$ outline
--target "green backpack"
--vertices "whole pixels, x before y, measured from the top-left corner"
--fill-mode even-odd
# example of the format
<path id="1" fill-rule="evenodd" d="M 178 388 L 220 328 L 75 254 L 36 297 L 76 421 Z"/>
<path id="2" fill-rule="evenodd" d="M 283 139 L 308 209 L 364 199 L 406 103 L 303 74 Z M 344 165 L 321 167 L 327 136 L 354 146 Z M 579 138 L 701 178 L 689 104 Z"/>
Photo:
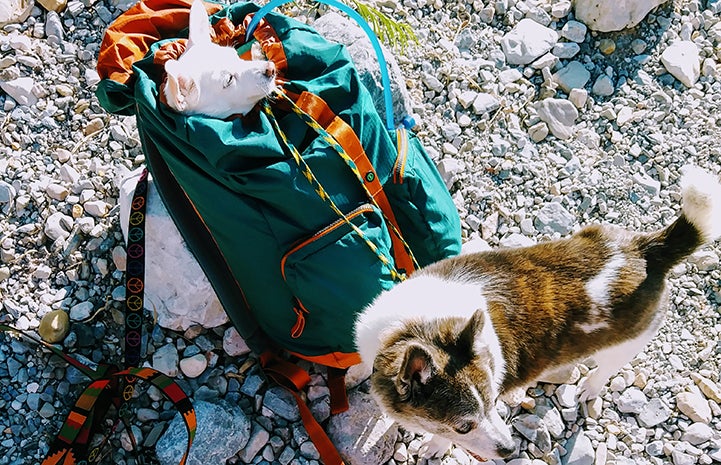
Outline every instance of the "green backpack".
<path id="1" fill-rule="evenodd" d="M 158 55 L 186 33 L 189 3 L 184 0 L 144 0 L 119 17 L 107 30 L 101 48 L 97 67 L 102 80 L 96 93 L 103 107 L 114 114 L 135 114 L 148 168 L 170 213 L 209 278 L 233 324 L 256 353 L 279 348 L 306 359 L 342 369 L 359 362 L 352 331 L 356 315 L 382 291 L 389 289 L 415 269 L 460 252 L 460 222 L 457 210 L 433 162 L 410 130 L 385 127 L 343 46 L 324 39 L 310 27 L 277 13 L 259 14 L 250 41 L 258 40 L 284 80 L 284 96 L 263 104 L 245 117 L 222 120 L 199 116 L 181 116 L 159 101 L 159 87 L 163 78 L 163 66 L 157 63 Z M 251 19 L 260 7 L 248 2 L 228 6 L 209 4 L 216 32 L 222 29 L 235 39 L 240 54 L 248 48 L 243 42 Z"/>

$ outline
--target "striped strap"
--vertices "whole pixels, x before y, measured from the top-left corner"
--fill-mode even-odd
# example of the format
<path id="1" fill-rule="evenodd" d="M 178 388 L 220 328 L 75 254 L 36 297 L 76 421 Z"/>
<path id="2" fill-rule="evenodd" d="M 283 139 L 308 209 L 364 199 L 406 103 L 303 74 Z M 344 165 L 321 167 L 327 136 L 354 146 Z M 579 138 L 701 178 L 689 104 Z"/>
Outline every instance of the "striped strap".
<path id="1" fill-rule="evenodd" d="M 381 210 L 391 232 L 391 238 L 395 263 L 400 272 L 409 275 L 417 269 L 418 265 L 409 246 L 404 240 L 389 200 L 384 190 L 379 178 L 356 133 L 348 123 L 334 113 L 328 104 L 318 95 L 305 91 L 298 95 L 286 90 L 279 103 L 281 108 L 293 111 L 315 130 L 324 132 L 325 140 L 332 140 L 334 144 L 342 149 L 341 153 L 346 154 L 344 160 L 354 172 L 371 203 Z"/>
<path id="2" fill-rule="evenodd" d="M 393 263 L 363 232 L 341 211 L 317 179 L 294 145 L 289 140 L 278 124 L 267 100 L 265 100 L 262 106 L 264 111 L 273 125 L 274 129 L 285 145 L 290 151 L 293 159 L 296 163 L 304 176 L 313 187 L 315 191 L 345 223 L 349 225 L 388 270 L 392 278 L 396 281 L 404 281 L 405 275 L 398 272 Z"/>

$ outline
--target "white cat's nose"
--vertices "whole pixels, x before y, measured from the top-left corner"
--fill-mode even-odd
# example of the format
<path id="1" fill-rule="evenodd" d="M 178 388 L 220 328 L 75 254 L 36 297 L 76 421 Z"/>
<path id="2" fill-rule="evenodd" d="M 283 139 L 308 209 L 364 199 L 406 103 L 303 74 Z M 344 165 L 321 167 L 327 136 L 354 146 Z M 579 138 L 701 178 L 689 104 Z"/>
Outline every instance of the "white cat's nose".
<path id="1" fill-rule="evenodd" d="M 276 74 L 276 68 L 274 63 L 272 62 L 268 62 L 265 71 L 265 76 L 270 77 L 274 77 Z"/>

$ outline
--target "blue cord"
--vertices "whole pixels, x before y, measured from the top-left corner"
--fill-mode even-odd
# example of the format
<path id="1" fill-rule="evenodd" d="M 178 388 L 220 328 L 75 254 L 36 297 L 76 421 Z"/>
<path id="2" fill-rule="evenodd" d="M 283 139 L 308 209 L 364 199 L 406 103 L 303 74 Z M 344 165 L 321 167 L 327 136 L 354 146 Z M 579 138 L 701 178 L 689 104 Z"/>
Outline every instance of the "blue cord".
<path id="1" fill-rule="evenodd" d="M 372 44 L 378 60 L 381 74 L 386 112 L 386 125 L 388 130 L 395 130 L 393 118 L 393 106 L 390 85 L 390 79 L 388 73 L 388 67 L 381 47 L 375 34 L 369 25 L 360 15 L 360 14 L 345 4 L 335 0 L 315 0 L 321 3 L 327 4 L 342 11 L 355 20 L 364 31 Z M 246 34 L 246 42 L 249 40 L 259 23 L 265 15 L 278 6 L 291 2 L 292 0 L 272 0 L 261 8 L 253 17 L 248 27 Z"/>

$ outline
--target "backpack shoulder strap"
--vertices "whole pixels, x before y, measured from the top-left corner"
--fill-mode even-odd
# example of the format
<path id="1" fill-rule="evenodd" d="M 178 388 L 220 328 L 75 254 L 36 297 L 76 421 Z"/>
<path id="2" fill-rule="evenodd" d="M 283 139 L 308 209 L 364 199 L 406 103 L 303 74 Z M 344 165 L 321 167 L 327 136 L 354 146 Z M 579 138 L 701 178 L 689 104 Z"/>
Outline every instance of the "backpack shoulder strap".
<path id="1" fill-rule="evenodd" d="M 327 103 L 319 96 L 310 92 L 304 91 L 300 95 L 287 92 L 288 97 L 295 102 L 296 106 L 313 119 L 324 129 L 333 136 L 355 163 L 363 178 L 365 188 L 377 203 L 388 220 L 392 223 L 389 227 L 393 248 L 393 253 L 397 268 L 404 270 L 408 276 L 416 269 L 414 262 L 400 234 L 400 229 L 389 200 L 385 192 L 378 176 L 357 135 L 351 126 L 340 117 L 336 115 Z"/>

